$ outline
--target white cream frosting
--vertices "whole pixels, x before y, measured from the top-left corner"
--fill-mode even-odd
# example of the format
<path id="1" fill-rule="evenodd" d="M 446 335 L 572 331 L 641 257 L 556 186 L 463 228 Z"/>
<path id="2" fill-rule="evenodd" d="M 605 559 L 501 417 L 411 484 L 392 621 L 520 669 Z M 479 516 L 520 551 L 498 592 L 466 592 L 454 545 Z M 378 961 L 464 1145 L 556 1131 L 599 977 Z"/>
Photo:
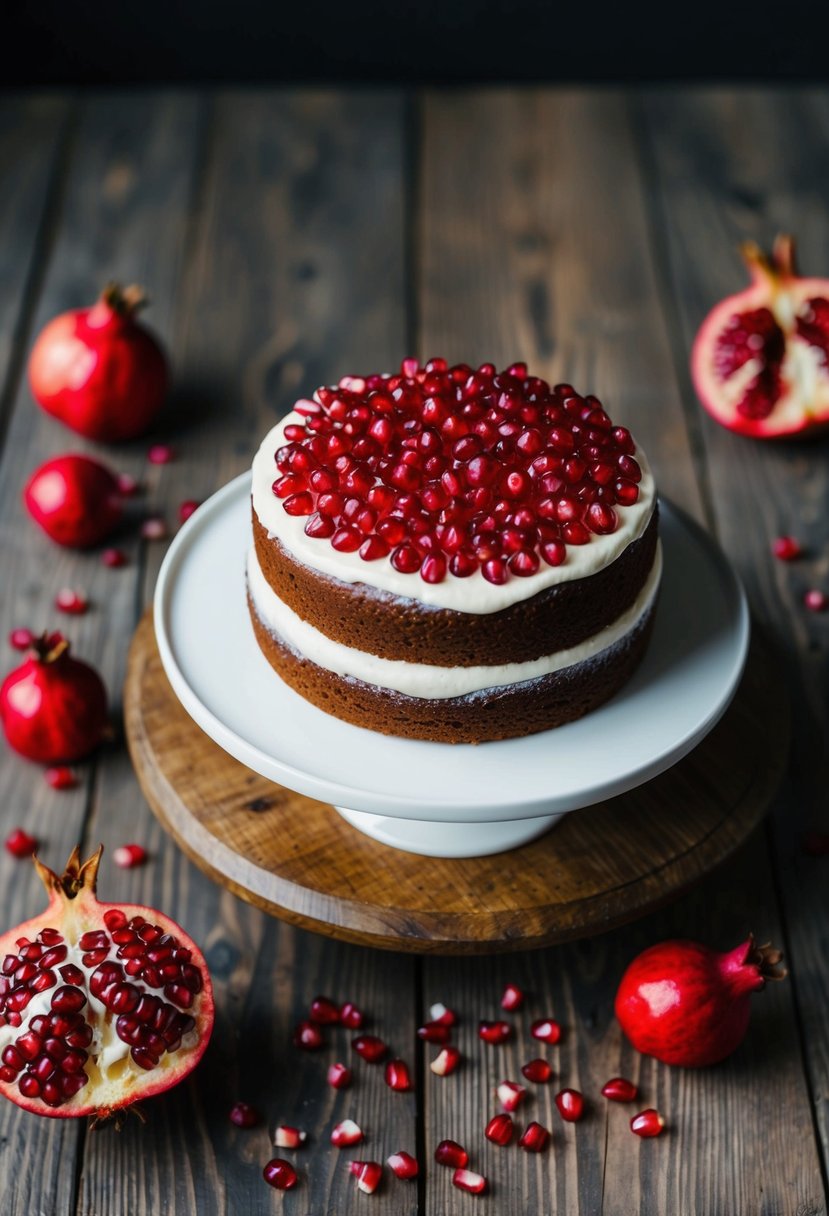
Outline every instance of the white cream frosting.
<path id="1" fill-rule="evenodd" d="M 271 539 L 275 536 L 294 558 L 316 571 L 348 583 L 361 583 L 401 597 L 413 599 L 428 605 L 475 614 L 493 613 L 529 598 L 548 587 L 590 575 L 608 566 L 645 531 L 653 510 L 655 498 L 654 481 L 644 453 L 638 448 L 635 456 L 642 470 L 639 499 L 632 506 L 616 508 L 620 523 L 615 532 L 605 535 L 592 534 L 590 542 L 580 546 L 568 545 L 565 563 L 555 568 L 542 563 L 537 573 L 527 578 L 511 577 L 502 586 L 488 582 L 479 571 L 467 578 L 457 578 L 449 572 L 441 583 L 428 584 L 417 574 L 403 574 L 394 569 L 389 558 L 366 562 L 356 553 L 335 551 L 328 540 L 308 537 L 304 531 L 307 517 L 289 515 L 271 488 L 279 475 L 273 455 L 286 441 L 284 427 L 304 423 L 304 417 L 293 411 L 266 435 L 254 459 L 252 469 L 252 494 L 255 513 Z"/>
<path id="2" fill-rule="evenodd" d="M 386 659 L 348 647 L 327 637 L 297 615 L 277 596 L 264 577 L 253 549 L 249 552 L 247 567 L 248 588 L 255 609 L 261 620 L 278 638 L 301 656 L 339 676 L 356 678 L 366 683 L 415 697 L 441 700 L 532 680 L 599 655 L 634 629 L 653 603 L 658 590 L 662 569 L 662 552 L 659 544 L 651 571 L 634 604 L 614 622 L 578 645 L 532 661 L 499 665 L 468 667 L 444 667 Z"/>

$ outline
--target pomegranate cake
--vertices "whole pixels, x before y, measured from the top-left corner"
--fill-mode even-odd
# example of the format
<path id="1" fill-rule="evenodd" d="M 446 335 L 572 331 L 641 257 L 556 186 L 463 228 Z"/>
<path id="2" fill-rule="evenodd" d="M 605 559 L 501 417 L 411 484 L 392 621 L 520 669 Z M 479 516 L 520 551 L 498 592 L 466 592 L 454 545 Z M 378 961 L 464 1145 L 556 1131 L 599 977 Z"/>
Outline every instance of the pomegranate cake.
<path id="1" fill-rule="evenodd" d="M 644 653 L 652 627 L 662 568 L 655 487 L 646 459 L 626 428 L 614 425 L 595 396 L 581 396 L 569 385 L 550 386 L 519 362 L 500 372 L 490 363 L 476 369 L 432 358 L 424 367 L 408 358 L 397 375 L 349 376 L 303 400 L 265 437 L 252 465 L 253 544 L 247 563 L 248 605 L 258 645 L 281 678 L 314 705 L 344 720 L 387 734 L 447 742 L 480 742 L 535 733 L 572 721 L 604 703 L 629 679 Z"/>

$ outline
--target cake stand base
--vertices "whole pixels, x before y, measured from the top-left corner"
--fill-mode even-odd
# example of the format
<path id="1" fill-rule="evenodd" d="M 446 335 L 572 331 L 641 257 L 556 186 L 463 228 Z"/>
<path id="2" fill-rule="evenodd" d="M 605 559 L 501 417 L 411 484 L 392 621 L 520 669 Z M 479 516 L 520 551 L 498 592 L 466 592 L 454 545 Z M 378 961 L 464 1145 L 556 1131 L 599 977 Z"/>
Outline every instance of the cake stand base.
<path id="1" fill-rule="evenodd" d="M 432 821 L 386 817 L 336 806 L 335 810 L 351 825 L 373 839 L 402 851 L 433 857 L 450 858 L 463 858 L 488 856 L 517 848 L 538 838 L 561 820 L 566 812 L 524 820 L 481 822 L 456 822 Z"/>

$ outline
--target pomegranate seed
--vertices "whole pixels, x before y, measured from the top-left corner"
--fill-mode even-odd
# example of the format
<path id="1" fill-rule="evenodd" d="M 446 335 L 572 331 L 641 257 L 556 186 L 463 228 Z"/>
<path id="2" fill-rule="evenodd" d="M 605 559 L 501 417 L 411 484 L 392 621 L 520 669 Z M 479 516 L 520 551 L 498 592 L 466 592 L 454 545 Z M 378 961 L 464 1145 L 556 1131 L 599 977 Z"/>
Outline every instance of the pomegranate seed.
<path id="1" fill-rule="evenodd" d="M 541 1152 L 546 1148 L 549 1141 L 550 1135 L 549 1131 L 542 1125 L 532 1120 L 528 1125 L 518 1141 L 519 1145 L 527 1151 L 536 1152 Z"/>
<path id="2" fill-rule="evenodd" d="M 419 1169 L 417 1160 L 409 1154 L 403 1150 L 400 1150 L 388 1157 L 387 1162 L 393 1173 L 399 1178 L 405 1180 L 413 1179 L 418 1175 Z"/>
<path id="3" fill-rule="evenodd" d="M 302 1146 L 307 1141 L 307 1133 L 296 1128 L 288 1126 L 281 1125 L 276 1128 L 274 1136 L 274 1145 L 277 1147 L 296 1149 Z"/>
<path id="4" fill-rule="evenodd" d="M 803 852 L 810 856 L 820 856 L 829 855 L 829 834 L 812 831 L 804 834 L 801 840 L 801 845 Z"/>
<path id="5" fill-rule="evenodd" d="M 127 557 L 123 550 L 115 548 L 107 548 L 102 551 L 101 556 L 101 560 L 103 565 L 110 568 L 121 568 L 127 564 Z"/>
<path id="6" fill-rule="evenodd" d="M 166 539 L 168 532 L 166 523 L 162 517 L 149 517 L 141 523 L 140 534 L 143 539 L 153 541 Z"/>
<path id="7" fill-rule="evenodd" d="M 457 1022 L 457 1017 L 455 1012 L 441 1003 L 435 1003 L 430 1008 L 430 1022 L 438 1022 L 450 1026 L 454 1026 Z"/>
<path id="8" fill-rule="evenodd" d="M 417 1036 L 424 1041 L 436 1043 L 445 1043 L 449 1041 L 451 1027 L 449 1023 L 443 1022 L 429 1022 L 417 1029 Z"/>
<path id="9" fill-rule="evenodd" d="M 581 1093 L 573 1089 L 565 1088 L 555 1095 L 555 1104 L 563 1120 L 574 1123 L 582 1118 L 584 1111 L 584 1099 Z"/>
<path id="10" fill-rule="evenodd" d="M 514 1111 L 523 1100 L 526 1094 L 526 1088 L 520 1084 L 506 1080 L 498 1084 L 496 1091 L 497 1097 L 504 1109 L 508 1112 Z"/>
<path id="11" fill-rule="evenodd" d="M 62 588 L 55 597 L 55 607 L 60 611 L 72 615 L 80 615 L 85 614 L 89 606 L 89 602 L 83 594 L 71 588 Z"/>
<path id="12" fill-rule="evenodd" d="M 468 1152 L 459 1144 L 452 1140 L 447 1139 L 440 1142 L 435 1151 L 435 1159 L 439 1164 L 453 1168 L 464 1168 L 468 1163 Z"/>
<path id="13" fill-rule="evenodd" d="M 175 458 L 175 454 L 173 450 L 169 445 L 163 444 L 155 444 L 150 447 L 147 454 L 147 458 L 150 463 L 158 465 L 162 465 L 172 462 Z"/>
<path id="14" fill-rule="evenodd" d="M 352 1047 L 363 1059 L 370 1063 L 378 1063 L 386 1056 L 388 1049 L 386 1045 L 379 1037 L 372 1035 L 362 1035 L 352 1040 Z"/>
<path id="15" fill-rule="evenodd" d="M 358 1189 L 367 1194 L 373 1194 L 382 1179 L 383 1168 L 380 1163 L 369 1161 L 365 1162 L 351 1162 L 351 1171 L 356 1177 Z"/>
<path id="16" fill-rule="evenodd" d="M 549 1081 L 552 1076 L 553 1072 L 552 1068 L 546 1059 L 536 1058 L 523 1065 L 521 1069 L 522 1074 L 530 1081 L 534 1083 L 545 1083 Z"/>
<path id="17" fill-rule="evenodd" d="M 492 1045 L 497 1045 L 506 1042 L 511 1036 L 512 1032 L 512 1028 L 510 1024 L 502 1021 L 482 1021 L 479 1023 L 478 1034 L 480 1039 Z"/>
<path id="18" fill-rule="evenodd" d="M 531 1028 L 531 1033 L 534 1038 L 541 1041 L 552 1044 L 558 1043 L 561 1037 L 561 1028 L 559 1024 L 552 1019 L 546 1018 L 533 1021 Z"/>
<path id="19" fill-rule="evenodd" d="M 351 1147 L 363 1141 L 363 1133 L 359 1126 L 351 1119 L 347 1119 L 338 1123 L 332 1130 L 330 1137 L 331 1144 L 338 1148 Z"/>
<path id="20" fill-rule="evenodd" d="M 35 640 L 35 636 L 30 629 L 22 628 L 16 628 L 11 631 L 8 637 L 9 643 L 12 648 L 20 651 L 24 651 L 30 648 Z"/>
<path id="21" fill-rule="evenodd" d="M 15 828 L 7 838 L 5 842 L 6 849 L 14 856 L 18 858 L 23 858 L 31 856 L 36 850 L 38 846 L 38 841 L 32 836 L 28 834 L 21 828 Z"/>
<path id="22" fill-rule="evenodd" d="M 638 1095 L 638 1088 L 633 1082 L 621 1077 L 616 1077 L 609 1080 L 602 1089 L 602 1095 L 611 1100 L 621 1102 L 629 1102 L 635 1100 Z"/>
<path id="23" fill-rule="evenodd" d="M 117 474 L 117 481 L 119 493 L 123 496 L 130 497 L 136 494 L 140 487 L 139 483 L 135 477 L 125 473 Z"/>
<path id="24" fill-rule="evenodd" d="M 328 998 L 324 996 L 316 996 L 311 1004 L 309 1017 L 312 1021 L 318 1024 L 336 1024 L 340 1022 L 340 1012 L 337 1006 Z"/>
<path id="25" fill-rule="evenodd" d="M 485 1138 L 501 1146 L 506 1146 L 511 1142 L 514 1131 L 514 1124 L 509 1114 L 500 1113 L 490 1119 L 485 1129 Z"/>
<path id="26" fill-rule="evenodd" d="M 193 514 L 201 504 L 198 500 L 184 500 L 179 507 L 178 513 L 180 523 L 185 523 Z"/>
<path id="27" fill-rule="evenodd" d="M 773 555 L 781 561 L 792 561 L 800 557 L 802 552 L 801 546 L 795 538 L 788 536 L 781 536 L 775 540 L 772 547 Z"/>
<path id="28" fill-rule="evenodd" d="M 261 1118 L 258 1110 L 252 1106 L 244 1102 L 236 1102 L 230 1110 L 229 1117 L 232 1123 L 241 1128 L 250 1128 L 260 1124 Z"/>
<path id="29" fill-rule="evenodd" d="M 293 1032 L 293 1039 L 294 1045 L 304 1050 L 319 1050 L 324 1044 L 324 1038 L 318 1026 L 310 1021 L 303 1020 L 298 1023 Z"/>
<path id="30" fill-rule="evenodd" d="M 287 1160 L 275 1158 L 268 1162 L 263 1171 L 263 1178 L 273 1187 L 280 1190 L 292 1189 L 297 1184 L 298 1176 L 293 1166 Z"/>
<path id="31" fill-rule="evenodd" d="M 481 1194 L 485 1192 L 487 1187 L 487 1181 L 485 1177 L 470 1170 L 461 1168 L 454 1171 L 452 1181 L 454 1186 L 469 1193 L 476 1194 Z"/>
<path id="32" fill-rule="evenodd" d="M 409 1091 L 412 1087 L 411 1079 L 408 1067 L 404 1061 L 399 1059 L 394 1059 L 387 1064 L 385 1070 L 385 1080 L 387 1085 L 394 1091 L 403 1092 Z"/>
<path id="33" fill-rule="evenodd" d="M 362 1011 L 355 1005 L 351 1002 L 345 1002 L 340 1009 L 340 1021 L 342 1025 L 349 1029 L 358 1029 L 362 1027 L 364 1018 Z"/>
<path id="34" fill-rule="evenodd" d="M 524 997 L 522 990 L 515 984 L 509 983 L 505 986 L 501 1001 L 501 1006 L 504 1010 L 511 1011 L 519 1009 L 523 1003 Z"/>
<path id="35" fill-rule="evenodd" d="M 115 864 L 122 868 L 133 868 L 141 865 L 145 863 L 148 855 L 145 849 L 139 844 L 129 844 L 117 847 L 113 852 L 113 860 Z"/>
<path id="36" fill-rule="evenodd" d="M 652 1108 L 648 1108 L 634 1116 L 630 1122 L 631 1132 L 643 1138 L 651 1138 L 660 1135 L 665 1125 L 665 1121 L 658 1111 Z"/>
<path id="37" fill-rule="evenodd" d="M 455 1071 L 459 1064 L 461 1059 L 461 1054 L 458 1048 L 450 1045 L 443 1048 L 438 1055 L 430 1064 L 430 1069 L 435 1075 L 442 1076 L 449 1075 Z"/>
<path id="38" fill-rule="evenodd" d="M 52 788 L 58 790 L 65 790 L 77 787 L 77 779 L 72 769 L 66 766 L 54 766 L 46 769 L 44 775 L 47 784 Z"/>
<path id="39" fill-rule="evenodd" d="M 352 1073 L 350 1069 L 341 1063 L 335 1063 L 328 1067 L 327 1076 L 327 1081 L 330 1086 L 336 1089 L 341 1089 L 349 1087 L 352 1082 Z"/>
<path id="40" fill-rule="evenodd" d="M 829 598 L 822 590 L 813 588 L 807 591 L 804 596 L 804 604 L 809 611 L 816 612 L 824 612 L 829 604 Z"/>

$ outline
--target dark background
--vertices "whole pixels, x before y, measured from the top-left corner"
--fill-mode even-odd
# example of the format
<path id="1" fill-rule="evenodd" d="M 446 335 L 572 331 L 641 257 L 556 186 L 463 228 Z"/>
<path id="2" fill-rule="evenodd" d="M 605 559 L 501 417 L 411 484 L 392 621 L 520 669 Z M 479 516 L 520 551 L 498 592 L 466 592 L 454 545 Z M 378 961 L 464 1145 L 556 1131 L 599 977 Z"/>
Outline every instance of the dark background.
<path id="1" fill-rule="evenodd" d="M 8 0 L 1 22 L 2 86 L 77 84 L 321 81 L 434 82 L 506 81 L 825 80 L 829 77 L 829 2 L 730 4 L 725 0 L 674 0 L 664 5 L 576 0 L 258 0 L 147 0 L 140 4 L 115 0 Z"/>

